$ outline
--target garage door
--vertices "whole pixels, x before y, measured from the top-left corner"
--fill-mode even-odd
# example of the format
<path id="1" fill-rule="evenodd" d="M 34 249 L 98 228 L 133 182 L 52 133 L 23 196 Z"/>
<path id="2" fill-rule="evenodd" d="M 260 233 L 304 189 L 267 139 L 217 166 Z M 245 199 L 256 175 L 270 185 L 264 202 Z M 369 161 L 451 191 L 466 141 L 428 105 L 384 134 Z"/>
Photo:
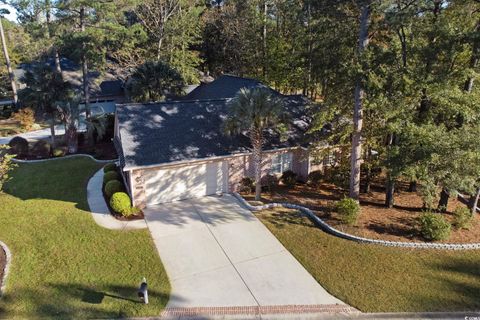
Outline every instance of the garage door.
<path id="1" fill-rule="evenodd" d="M 144 178 L 147 203 L 149 205 L 174 201 L 210 195 L 227 191 L 227 186 L 228 168 L 227 163 L 223 161 L 186 166 L 176 167 L 147 171 Z"/>

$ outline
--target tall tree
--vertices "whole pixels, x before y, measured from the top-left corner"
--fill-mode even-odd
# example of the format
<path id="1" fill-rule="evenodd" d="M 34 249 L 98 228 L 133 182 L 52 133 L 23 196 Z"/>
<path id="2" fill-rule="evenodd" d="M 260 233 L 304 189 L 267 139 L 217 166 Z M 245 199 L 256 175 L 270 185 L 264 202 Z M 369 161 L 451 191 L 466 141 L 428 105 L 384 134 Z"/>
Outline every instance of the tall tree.
<path id="1" fill-rule="evenodd" d="M 2 9 L 1 8 L 0 15 L 0 35 L 2 43 L 2 47 L 5 60 L 6 61 L 7 69 L 11 85 L 12 92 L 13 94 L 13 99 L 14 105 L 17 105 L 18 101 L 18 97 L 16 83 L 11 64 L 4 32 L 2 20 L 3 20 L 3 15 L 8 14 L 8 10 Z"/>
<path id="2" fill-rule="evenodd" d="M 353 122 L 354 126 L 352 140 L 351 165 L 350 192 L 350 197 L 354 199 L 358 200 L 360 191 L 360 177 L 362 157 L 362 137 L 363 115 L 363 107 L 365 92 L 363 75 L 359 75 L 356 80 L 355 89 L 355 96 Z M 369 41 L 368 34 L 368 30 L 370 22 L 370 1 L 365 1 L 361 3 L 360 25 L 359 30 L 357 55 L 361 64 L 364 60 L 363 57 Z"/>

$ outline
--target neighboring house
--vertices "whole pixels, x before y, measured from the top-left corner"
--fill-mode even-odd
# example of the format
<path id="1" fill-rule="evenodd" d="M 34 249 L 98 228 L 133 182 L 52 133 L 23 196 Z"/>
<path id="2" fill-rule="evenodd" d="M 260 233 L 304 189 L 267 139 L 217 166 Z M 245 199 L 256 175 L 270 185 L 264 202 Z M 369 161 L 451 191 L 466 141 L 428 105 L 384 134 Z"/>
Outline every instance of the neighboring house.
<path id="1" fill-rule="evenodd" d="M 232 76 L 223 76 L 210 84 L 203 85 L 194 90 L 180 101 L 170 101 L 161 103 L 117 105 L 115 119 L 115 145 L 120 158 L 120 165 L 134 205 L 141 207 L 161 203 L 219 193 L 236 191 L 243 177 L 253 177 L 254 172 L 250 141 L 245 135 L 229 137 L 222 132 L 222 124 L 228 113 L 228 102 L 242 88 L 266 87 L 258 81 Z M 262 177 L 271 174 L 280 176 L 285 170 L 291 170 L 297 173 L 299 178 L 305 180 L 312 169 L 308 148 L 308 140 L 306 134 L 310 121 L 307 111 L 308 100 L 301 96 L 285 96 L 271 89 L 272 93 L 284 100 L 285 107 L 292 117 L 292 124 L 288 133 L 288 140 L 284 141 L 272 131 L 266 134 L 262 167 Z"/>
<path id="2" fill-rule="evenodd" d="M 90 83 L 89 87 L 90 99 L 90 107 L 93 115 L 98 115 L 106 113 L 114 113 L 117 104 L 126 102 L 126 98 L 123 81 L 114 75 L 107 72 L 102 74 L 98 72 L 89 72 Z M 79 96 L 83 96 L 83 79 L 80 66 L 67 58 L 61 58 L 60 63 L 64 80 L 70 83 L 73 89 L 78 92 Z M 33 62 L 20 64 L 18 68 L 13 71 L 17 80 L 20 89 L 24 89 L 25 85 L 21 80 L 27 70 L 32 70 L 35 64 L 40 62 Z M 53 69 L 55 68 L 55 61 L 51 58 L 45 62 Z M 80 111 L 84 111 L 84 105 L 85 101 L 81 101 L 80 106 Z"/>

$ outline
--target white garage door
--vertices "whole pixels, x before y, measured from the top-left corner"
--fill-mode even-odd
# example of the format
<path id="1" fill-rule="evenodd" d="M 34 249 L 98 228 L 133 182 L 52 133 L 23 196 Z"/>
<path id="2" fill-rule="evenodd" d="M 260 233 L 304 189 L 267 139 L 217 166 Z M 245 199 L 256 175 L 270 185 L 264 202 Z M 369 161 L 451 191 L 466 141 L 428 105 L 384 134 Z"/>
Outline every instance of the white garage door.
<path id="1" fill-rule="evenodd" d="M 195 165 L 176 167 L 147 171 L 144 178 L 147 203 L 149 205 L 205 196 L 218 193 L 227 192 L 227 187 L 228 167 L 226 162 L 220 161 Z"/>

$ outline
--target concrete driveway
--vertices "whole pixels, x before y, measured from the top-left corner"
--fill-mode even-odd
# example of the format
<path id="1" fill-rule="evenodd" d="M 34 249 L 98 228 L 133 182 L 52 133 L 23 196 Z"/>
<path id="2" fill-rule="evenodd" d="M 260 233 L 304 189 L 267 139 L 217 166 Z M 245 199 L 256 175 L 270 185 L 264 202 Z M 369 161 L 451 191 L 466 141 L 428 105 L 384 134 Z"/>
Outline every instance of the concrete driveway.
<path id="1" fill-rule="evenodd" d="M 171 282 L 172 290 L 168 308 L 202 307 L 269 306 L 282 305 L 323 305 L 342 304 L 344 303 L 326 292 L 303 267 L 250 211 L 241 207 L 235 198 L 230 195 L 220 197 L 212 196 L 149 207 L 145 210 L 146 221 Z"/>

